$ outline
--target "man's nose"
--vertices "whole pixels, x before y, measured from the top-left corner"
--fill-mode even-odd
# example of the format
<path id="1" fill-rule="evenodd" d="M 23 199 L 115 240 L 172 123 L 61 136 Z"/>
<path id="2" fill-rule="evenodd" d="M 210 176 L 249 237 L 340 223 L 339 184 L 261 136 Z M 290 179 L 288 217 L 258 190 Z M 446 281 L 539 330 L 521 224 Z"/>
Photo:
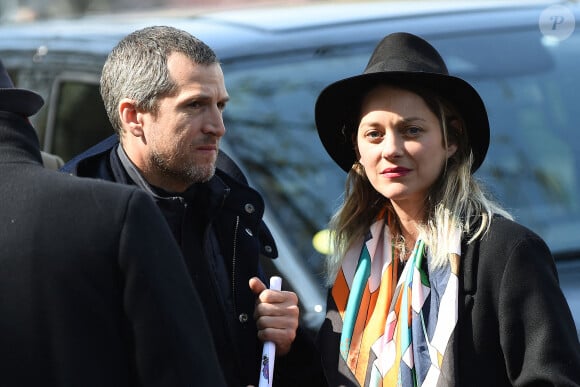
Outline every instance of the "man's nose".
<path id="1" fill-rule="evenodd" d="M 204 133 L 213 135 L 217 137 L 221 137 L 225 134 L 226 130 L 224 123 L 223 118 L 222 110 L 215 106 L 212 110 L 204 125 L 203 129 Z"/>

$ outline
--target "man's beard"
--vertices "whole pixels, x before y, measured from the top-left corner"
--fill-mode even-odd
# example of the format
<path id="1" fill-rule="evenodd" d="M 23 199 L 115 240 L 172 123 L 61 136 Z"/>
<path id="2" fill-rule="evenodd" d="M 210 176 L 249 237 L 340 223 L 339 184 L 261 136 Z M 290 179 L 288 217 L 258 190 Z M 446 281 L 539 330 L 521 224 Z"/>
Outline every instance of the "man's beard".
<path id="1" fill-rule="evenodd" d="M 175 157 L 168 158 L 158 154 L 153 154 L 151 158 L 152 165 L 160 171 L 167 178 L 171 180 L 176 180 L 187 185 L 191 185 L 197 183 L 201 183 L 209 181 L 215 173 L 215 162 L 201 165 L 190 162 L 188 163 L 177 163 Z"/>

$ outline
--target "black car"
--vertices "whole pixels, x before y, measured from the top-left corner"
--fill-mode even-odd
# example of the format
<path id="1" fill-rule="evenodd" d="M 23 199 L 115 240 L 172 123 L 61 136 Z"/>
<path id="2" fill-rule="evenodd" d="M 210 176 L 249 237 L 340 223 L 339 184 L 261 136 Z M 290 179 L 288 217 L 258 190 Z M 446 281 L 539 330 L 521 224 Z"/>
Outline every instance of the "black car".
<path id="1" fill-rule="evenodd" d="M 325 298 L 323 283 L 324 235 L 326 224 L 341 199 L 345 176 L 323 150 L 314 127 L 313 110 L 316 97 L 328 83 L 362 72 L 375 44 L 387 33 L 405 31 L 423 36 L 441 52 L 452 74 L 466 79 L 479 91 L 488 109 L 492 131 L 491 145 L 486 161 L 477 174 L 493 195 L 523 223 L 544 237 L 557 260 L 561 284 L 580 328 L 580 146 L 577 93 L 580 88 L 580 31 L 575 30 L 575 20 L 580 20 L 580 8 L 576 2 L 532 1 L 519 0 L 511 2 L 473 1 L 457 2 L 330 2 L 192 14 L 180 9 L 178 13 L 97 16 L 68 21 L 52 21 L 0 27 L 0 56 L 19 85 L 41 91 L 49 103 L 34 119 L 46 151 L 60 155 L 65 160 L 112 133 L 98 94 L 98 74 L 108 52 L 125 34 L 147 25 L 170 25 L 187 30 L 212 46 L 222 61 L 231 100 L 225 112 L 227 133 L 222 147 L 241 164 L 267 202 L 266 220 L 275 234 L 281 255 L 269 269 L 283 273 L 288 287 L 296 291 L 302 301 L 302 320 L 315 331 L 323 319 Z"/>

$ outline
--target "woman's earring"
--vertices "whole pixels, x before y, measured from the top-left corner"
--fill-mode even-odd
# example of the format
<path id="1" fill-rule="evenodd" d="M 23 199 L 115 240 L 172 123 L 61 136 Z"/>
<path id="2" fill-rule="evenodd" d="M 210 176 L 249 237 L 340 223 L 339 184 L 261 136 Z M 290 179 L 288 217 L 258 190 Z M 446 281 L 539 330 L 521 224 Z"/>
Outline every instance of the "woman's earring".
<path id="1" fill-rule="evenodd" d="M 354 172 L 362 176 L 364 176 L 365 173 L 364 168 L 364 167 L 358 160 L 354 162 L 351 168 Z"/>

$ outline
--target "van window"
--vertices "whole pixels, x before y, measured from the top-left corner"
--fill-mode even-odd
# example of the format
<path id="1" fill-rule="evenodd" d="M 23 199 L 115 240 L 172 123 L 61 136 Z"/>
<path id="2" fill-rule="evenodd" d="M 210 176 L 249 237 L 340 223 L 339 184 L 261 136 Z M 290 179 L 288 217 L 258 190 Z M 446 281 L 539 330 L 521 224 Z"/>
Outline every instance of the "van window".
<path id="1" fill-rule="evenodd" d="M 79 80 L 61 79 L 56 81 L 52 91 L 51 102 L 52 109 L 49 115 L 44 148 L 52 153 L 57 154 L 66 162 L 79 153 L 111 135 L 113 131 L 108 119 L 99 91 L 98 83 Z"/>

